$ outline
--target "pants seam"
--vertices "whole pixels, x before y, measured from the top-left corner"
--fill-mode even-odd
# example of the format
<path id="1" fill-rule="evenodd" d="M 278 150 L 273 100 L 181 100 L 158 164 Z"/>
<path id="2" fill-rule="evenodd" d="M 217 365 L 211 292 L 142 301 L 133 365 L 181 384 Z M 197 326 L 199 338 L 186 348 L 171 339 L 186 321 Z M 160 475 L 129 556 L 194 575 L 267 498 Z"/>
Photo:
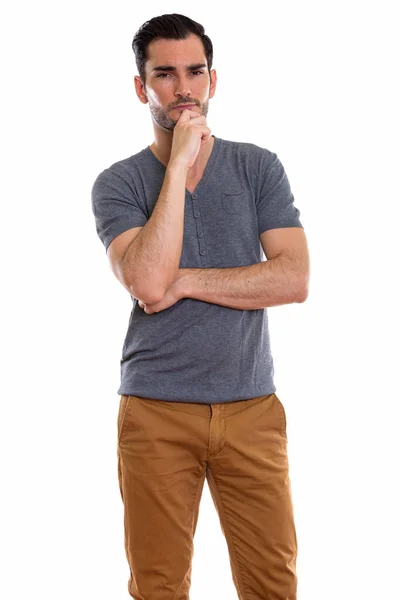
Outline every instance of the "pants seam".
<path id="1" fill-rule="evenodd" d="M 210 475 L 214 481 L 217 492 L 220 499 L 221 506 L 224 518 L 226 522 L 229 526 L 229 534 L 232 539 L 233 548 L 234 548 L 235 559 L 239 567 L 239 573 L 243 590 L 246 592 L 246 599 L 244 595 L 241 600 L 246 600 L 248 591 L 250 594 L 250 589 L 247 585 L 245 578 L 243 565 L 239 559 L 238 552 L 235 535 L 233 532 L 233 528 L 231 523 L 227 516 L 221 493 L 220 492 L 217 484 L 217 480 L 210 470 Z"/>
<path id="2" fill-rule="evenodd" d="M 205 472 L 203 472 L 203 473 L 199 479 L 199 480 L 196 491 L 194 495 L 194 501 L 192 509 L 192 520 L 191 524 L 193 530 L 194 520 L 194 516 L 196 504 L 199 495 L 202 482 L 204 482 L 204 478 Z M 181 590 L 186 580 L 187 574 L 187 572 L 182 582 L 177 590 L 174 595 L 174 600 L 176 600 L 177 595 Z M 189 562 L 191 562 L 191 557 L 189 557 Z M 192 538 L 192 546 L 193 544 L 193 536 Z"/>

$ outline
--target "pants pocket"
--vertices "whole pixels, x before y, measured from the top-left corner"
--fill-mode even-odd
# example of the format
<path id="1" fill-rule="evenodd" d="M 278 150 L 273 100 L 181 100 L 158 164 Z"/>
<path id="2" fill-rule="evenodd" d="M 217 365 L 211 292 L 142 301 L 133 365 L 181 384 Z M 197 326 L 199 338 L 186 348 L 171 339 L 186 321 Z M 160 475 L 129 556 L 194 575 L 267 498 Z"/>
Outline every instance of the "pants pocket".
<path id="1" fill-rule="evenodd" d="M 286 428 L 287 430 L 287 425 L 286 412 L 282 402 L 275 392 L 274 396 L 277 403 L 279 407 L 281 413 L 282 427 L 282 432 L 285 436 L 286 438 L 287 433 Z"/>
<path id="2" fill-rule="evenodd" d="M 120 442 L 122 432 L 126 417 L 130 396 L 128 395 L 121 395 L 118 414 L 117 425 L 117 442 Z"/>

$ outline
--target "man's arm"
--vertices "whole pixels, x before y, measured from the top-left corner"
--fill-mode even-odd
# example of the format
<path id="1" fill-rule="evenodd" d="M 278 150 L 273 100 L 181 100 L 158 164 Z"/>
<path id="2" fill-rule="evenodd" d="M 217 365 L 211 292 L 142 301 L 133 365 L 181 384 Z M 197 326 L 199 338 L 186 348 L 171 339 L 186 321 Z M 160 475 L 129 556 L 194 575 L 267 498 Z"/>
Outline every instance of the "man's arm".
<path id="1" fill-rule="evenodd" d="M 265 254 L 268 260 L 247 266 L 230 268 L 197 268 L 181 269 L 181 287 L 183 296 L 242 310 L 257 309 L 296 302 L 304 302 L 308 294 L 309 272 L 309 256 L 306 237 L 302 227 L 289 227 L 269 230 L 262 233 L 260 239 Z"/>
<path id="2" fill-rule="evenodd" d="M 158 302 L 164 291 L 171 284 L 179 268 L 179 263 L 182 251 L 184 212 L 185 188 L 188 168 L 178 163 L 170 163 L 167 168 L 159 196 L 151 216 L 139 234 L 127 248 L 120 263 L 121 278 L 126 282 L 132 296 L 137 289 L 146 290 L 145 296 Z"/>

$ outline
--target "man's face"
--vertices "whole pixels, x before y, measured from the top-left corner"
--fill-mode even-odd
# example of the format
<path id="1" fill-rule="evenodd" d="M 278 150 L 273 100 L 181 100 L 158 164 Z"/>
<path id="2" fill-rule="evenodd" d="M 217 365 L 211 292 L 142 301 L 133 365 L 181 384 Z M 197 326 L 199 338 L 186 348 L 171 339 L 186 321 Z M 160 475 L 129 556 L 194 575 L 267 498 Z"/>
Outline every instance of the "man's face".
<path id="1" fill-rule="evenodd" d="M 191 34 L 186 40 L 175 40 L 161 39 L 153 41 L 148 47 L 148 59 L 146 63 L 146 92 L 151 114 L 155 122 L 161 127 L 168 130 L 173 130 L 182 112 L 173 108 L 180 104 L 194 103 L 190 110 L 206 116 L 208 112 L 209 98 L 213 96 L 216 80 L 215 70 L 211 70 L 211 80 L 208 72 L 206 59 L 203 45 L 199 37 Z M 169 69 L 159 69 L 168 65 Z"/>

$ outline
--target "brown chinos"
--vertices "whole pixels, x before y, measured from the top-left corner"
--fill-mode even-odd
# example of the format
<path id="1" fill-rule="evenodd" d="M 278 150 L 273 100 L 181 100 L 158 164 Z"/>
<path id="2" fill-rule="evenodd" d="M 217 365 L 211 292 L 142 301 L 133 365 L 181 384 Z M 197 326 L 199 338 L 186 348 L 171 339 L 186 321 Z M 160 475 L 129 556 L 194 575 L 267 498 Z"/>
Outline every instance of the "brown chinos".
<path id="1" fill-rule="evenodd" d="M 125 550 L 130 569 L 128 588 L 130 596 L 137 600 L 189 600 L 194 539 L 203 485 L 206 477 L 227 544 L 233 580 L 239 600 L 296 600 L 297 577 L 296 572 L 297 542 L 294 520 L 289 473 L 285 409 L 276 393 L 248 399 L 214 404 L 176 402 L 125 395 L 120 396 L 117 440 L 118 476 L 124 511 Z"/>

